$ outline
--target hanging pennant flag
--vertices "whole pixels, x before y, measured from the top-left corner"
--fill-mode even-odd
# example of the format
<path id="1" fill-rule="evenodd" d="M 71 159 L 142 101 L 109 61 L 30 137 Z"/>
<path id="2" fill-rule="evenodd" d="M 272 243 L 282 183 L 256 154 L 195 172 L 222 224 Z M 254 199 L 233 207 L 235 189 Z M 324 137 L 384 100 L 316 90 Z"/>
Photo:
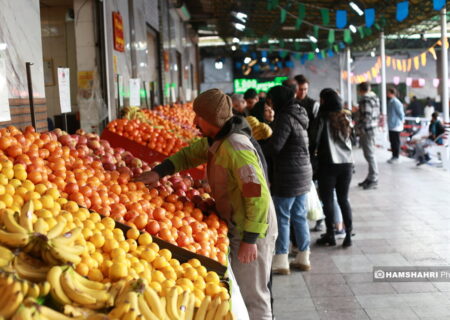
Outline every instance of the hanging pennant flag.
<path id="1" fill-rule="evenodd" d="M 433 86 L 436 88 L 439 86 L 440 80 L 441 79 L 435 78 L 433 80 Z"/>
<path id="2" fill-rule="evenodd" d="M 320 11 L 322 19 L 323 25 L 327 26 L 328 24 L 329 26 L 330 20 L 329 10 L 325 8 L 321 8 L 323 9 L 320 9 Z"/>
<path id="3" fill-rule="evenodd" d="M 365 37 L 364 28 L 361 26 L 359 26 L 358 29 L 360 36 L 361 40 L 362 39 Z"/>
<path id="4" fill-rule="evenodd" d="M 397 85 L 400 83 L 400 77 L 396 76 L 394 76 L 393 78 L 393 82 L 396 86 Z"/>
<path id="5" fill-rule="evenodd" d="M 278 6 L 278 0 L 268 0 L 267 7 L 268 10 L 272 10 L 276 7 Z"/>
<path id="6" fill-rule="evenodd" d="M 279 42 L 280 47 L 283 48 L 285 47 L 285 43 L 284 39 L 280 39 Z"/>
<path id="7" fill-rule="evenodd" d="M 439 46 L 443 45 L 442 44 L 442 41 L 440 40 L 439 40 L 435 43 Z"/>
<path id="8" fill-rule="evenodd" d="M 342 41 L 340 42 L 339 43 L 339 48 L 341 49 L 345 49 L 346 46 L 345 45 Z"/>
<path id="9" fill-rule="evenodd" d="M 364 27 L 364 32 L 366 36 L 371 36 L 372 34 L 372 29 L 367 27 Z"/>
<path id="10" fill-rule="evenodd" d="M 415 56 L 413 59 L 415 69 L 418 70 L 419 68 L 419 56 Z"/>
<path id="11" fill-rule="evenodd" d="M 329 32 L 328 39 L 328 43 L 332 44 L 333 42 L 334 44 L 335 38 L 335 31 L 334 29 L 330 29 Z"/>
<path id="12" fill-rule="evenodd" d="M 280 51 L 279 53 L 280 57 L 284 59 L 287 55 L 288 53 L 289 52 L 282 50 L 284 51 Z"/>
<path id="13" fill-rule="evenodd" d="M 386 58 L 386 63 L 387 67 L 390 67 L 391 63 L 391 58 L 392 57 L 388 56 Z"/>
<path id="14" fill-rule="evenodd" d="M 267 57 L 267 51 L 261 51 L 261 57 Z"/>
<path id="15" fill-rule="evenodd" d="M 328 57 L 333 58 L 334 56 L 333 50 L 329 49 L 328 49 L 327 53 Z"/>
<path id="16" fill-rule="evenodd" d="M 241 47 L 241 51 L 244 53 L 246 53 L 248 50 L 248 46 L 246 45 L 242 45 Z"/>
<path id="17" fill-rule="evenodd" d="M 317 55 L 317 56 L 321 61 L 323 58 L 323 56 L 321 50 Z"/>
<path id="18" fill-rule="evenodd" d="M 392 58 L 392 66 L 394 70 L 397 70 L 397 66 L 396 59 L 394 58 Z"/>
<path id="19" fill-rule="evenodd" d="M 406 84 L 407 86 L 411 86 L 412 84 L 412 78 L 411 77 L 407 77 L 406 80 Z"/>
<path id="20" fill-rule="evenodd" d="M 319 39 L 319 27 L 316 25 L 314 25 L 313 28 L 313 33 L 315 38 L 318 39 Z"/>
<path id="21" fill-rule="evenodd" d="M 378 75 L 376 78 L 376 83 L 379 83 L 377 84 L 381 83 L 381 76 Z"/>
<path id="22" fill-rule="evenodd" d="M 302 3 L 300 3 L 298 7 L 298 18 L 302 20 L 304 20 L 306 11 L 305 5 Z"/>
<path id="23" fill-rule="evenodd" d="M 401 22 L 407 18 L 409 13 L 409 1 L 404 1 L 397 3 L 397 6 L 396 19 Z"/>
<path id="24" fill-rule="evenodd" d="M 403 71 L 402 65 L 402 61 L 399 59 L 395 60 L 397 61 L 397 68 L 399 71 Z"/>
<path id="25" fill-rule="evenodd" d="M 300 60 L 301 58 L 301 54 L 299 53 L 295 53 L 294 55 L 294 59 Z"/>
<path id="26" fill-rule="evenodd" d="M 376 77 L 378 73 L 378 70 L 374 67 L 371 68 L 371 73 L 373 77 Z"/>
<path id="27" fill-rule="evenodd" d="M 407 61 L 406 60 L 402 60 L 402 71 L 406 72 L 407 70 Z"/>
<path id="28" fill-rule="evenodd" d="M 299 30 L 301 25 L 303 21 L 303 20 L 298 17 L 296 20 L 295 29 L 298 30 Z"/>
<path id="29" fill-rule="evenodd" d="M 370 27 L 374 24 L 375 20 L 375 10 L 374 8 L 364 9 L 365 13 L 365 21 L 366 27 Z"/>
<path id="30" fill-rule="evenodd" d="M 347 11 L 345 10 L 336 10 L 336 27 L 341 29 L 346 27 L 347 23 Z"/>
<path id="31" fill-rule="evenodd" d="M 430 47 L 428 51 L 429 51 L 435 60 L 437 59 L 436 53 L 434 47 Z"/>
<path id="32" fill-rule="evenodd" d="M 311 51 L 308 55 L 308 60 L 311 60 L 309 61 L 314 60 L 315 54 L 312 52 Z"/>
<path id="33" fill-rule="evenodd" d="M 410 57 L 407 61 L 407 72 L 410 72 L 412 67 L 412 60 Z"/>
<path id="34" fill-rule="evenodd" d="M 425 79 L 421 78 L 419 78 L 418 81 L 420 87 L 424 87 L 426 83 Z"/>
<path id="35" fill-rule="evenodd" d="M 299 51 L 301 46 L 299 42 L 294 42 L 294 49 L 297 51 Z"/>
<path id="36" fill-rule="evenodd" d="M 334 45 L 333 48 L 333 49 L 337 54 L 339 51 L 339 46 L 338 45 Z"/>
<path id="37" fill-rule="evenodd" d="M 440 10 L 445 6 L 446 2 L 446 0 L 433 0 L 433 9 L 436 10 Z"/>
<path id="38" fill-rule="evenodd" d="M 421 62 L 422 66 L 426 66 L 426 57 L 427 59 L 426 54 L 425 52 L 421 54 Z"/>
<path id="39" fill-rule="evenodd" d="M 345 29 L 344 32 L 344 39 L 343 37 L 344 42 L 350 44 L 352 43 L 352 39 L 351 32 L 349 29 Z"/>
<path id="40" fill-rule="evenodd" d="M 286 9 L 282 8 L 281 7 L 280 14 L 280 20 L 281 24 L 284 24 L 286 20 L 286 17 L 287 13 Z"/>
<path id="41" fill-rule="evenodd" d="M 302 54 L 300 61 L 302 65 L 305 64 L 305 63 L 307 59 L 308 58 L 306 54 Z"/>

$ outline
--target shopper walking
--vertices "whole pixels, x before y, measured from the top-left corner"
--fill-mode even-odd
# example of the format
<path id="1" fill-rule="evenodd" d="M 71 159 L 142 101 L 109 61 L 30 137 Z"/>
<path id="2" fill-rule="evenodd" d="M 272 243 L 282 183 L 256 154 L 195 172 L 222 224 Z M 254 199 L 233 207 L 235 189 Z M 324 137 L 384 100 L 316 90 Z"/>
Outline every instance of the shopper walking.
<path id="1" fill-rule="evenodd" d="M 268 91 L 266 103 L 274 108 L 275 118 L 272 137 L 265 146 L 265 154 L 270 156 L 273 164 L 273 181 L 271 181 L 271 189 L 277 213 L 279 233 L 276 244 L 276 254 L 273 261 L 272 269 L 274 273 L 289 274 L 290 268 L 288 259 L 290 228 L 290 220 L 294 227 L 296 240 L 299 250 L 292 266 L 305 271 L 310 270 L 309 252 L 310 239 L 308 221 L 307 223 L 306 196 L 311 187 L 312 173 L 308 149 L 308 137 L 307 133 L 308 119 L 305 109 L 294 103 L 294 91 L 284 86 L 276 86 Z"/>
<path id="2" fill-rule="evenodd" d="M 389 88 L 387 92 L 387 96 L 389 100 L 387 106 L 387 114 L 389 135 L 390 145 L 391 143 L 392 158 L 387 161 L 388 163 L 393 164 L 399 162 L 400 146 L 400 134 L 403 130 L 403 124 L 405 115 L 403 105 L 396 96 L 397 92 L 395 88 Z"/>
<path id="3" fill-rule="evenodd" d="M 376 188 L 378 184 L 378 168 L 375 156 L 375 129 L 377 128 L 380 114 L 380 105 L 379 100 L 375 93 L 371 91 L 370 83 L 364 82 L 358 85 L 358 94 L 360 95 L 359 108 L 355 115 L 356 131 L 360 139 L 360 144 L 363 150 L 364 157 L 368 163 L 369 169 L 366 179 L 360 183 L 358 185 L 366 190 Z"/>
<path id="4" fill-rule="evenodd" d="M 352 219 L 352 213 L 350 204 L 348 199 L 348 195 L 352 174 L 353 157 L 352 156 L 352 145 L 350 137 L 352 129 L 351 123 L 343 109 L 342 101 L 337 92 L 332 89 L 328 88 L 322 90 L 320 94 L 320 106 L 315 136 L 312 143 L 318 162 L 318 178 L 319 194 L 323 204 L 326 226 L 326 234 L 321 238 L 317 240 L 317 244 L 334 246 L 336 243 L 334 229 L 335 218 L 334 195 L 334 189 L 336 192 L 338 204 L 342 214 L 346 235 L 342 245 L 346 247 L 351 245 Z"/>
<path id="5" fill-rule="evenodd" d="M 212 195 L 216 201 L 216 207 L 221 218 L 228 222 L 230 238 L 230 253 L 231 265 L 242 294 L 251 319 L 272 319 L 272 315 L 268 285 L 270 276 L 270 270 L 277 232 L 277 225 L 275 211 L 262 167 L 261 160 L 251 138 L 251 131 L 246 121 L 237 116 L 233 117 L 231 99 L 218 89 L 211 89 L 201 94 L 194 100 L 193 107 L 196 114 L 196 124 L 206 137 L 181 150 L 150 171 L 144 173 L 136 180 L 149 184 L 154 184 L 162 177 L 206 163 L 208 180 L 212 190 Z"/>

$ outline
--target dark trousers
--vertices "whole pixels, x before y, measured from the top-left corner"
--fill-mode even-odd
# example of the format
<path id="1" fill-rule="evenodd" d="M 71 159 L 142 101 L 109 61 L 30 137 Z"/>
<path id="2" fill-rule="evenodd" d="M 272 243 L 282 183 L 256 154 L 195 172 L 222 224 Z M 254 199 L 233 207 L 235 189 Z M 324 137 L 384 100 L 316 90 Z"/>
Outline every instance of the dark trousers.
<path id="1" fill-rule="evenodd" d="M 323 204 L 327 233 L 333 233 L 334 215 L 334 203 L 333 190 L 336 189 L 337 200 L 342 213 L 343 220 L 347 232 L 351 232 L 352 228 L 352 210 L 348 198 L 349 188 L 352 176 L 352 164 L 323 164 L 319 165 L 318 179 L 319 193 L 320 198 Z"/>
<path id="2" fill-rule="evenodd" d="M 389 139 L 390 141 L 393 158 L 399 158 L 400 148 L 400 132 L 396 131 L 389 131 Z"/>

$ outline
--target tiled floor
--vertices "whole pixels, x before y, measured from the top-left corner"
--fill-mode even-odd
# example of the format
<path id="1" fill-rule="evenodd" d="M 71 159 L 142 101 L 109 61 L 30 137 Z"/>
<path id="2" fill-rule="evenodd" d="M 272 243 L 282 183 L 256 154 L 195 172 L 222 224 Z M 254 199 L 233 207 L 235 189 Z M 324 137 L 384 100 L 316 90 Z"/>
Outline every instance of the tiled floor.
<path id="1" fill-rule="evenodd" d="M 289 276 L 274 276 L 275 315 L 278 320 L 323 319 L 347 320 L 352 319 L 450 319 L 450 282 L 375 283 L 372 279 L 372 266 L 433 266 L 450 265 L 450 173 L 427 166 L 417 168 L 411 160 L 405 158 L 400 164 L 390 165 L 385 162 L 389 156 L 388 152 L 378 151 L 380 175 L 380 184 L 377 190 L 363 191 L 356 184 L 364 178 L 367 168 L 359 150 L 355 150 L 356 171 L 352 183 L 350 194 L 353 210 L 355 235 L 352 248 L 344 249 L 339 245 L 331 248 L 316 247 L 315 242 L 319 233 L 311 233 L 312 239 L 311 256 L 312 270 L 306 273 L 294 272 Z"/>

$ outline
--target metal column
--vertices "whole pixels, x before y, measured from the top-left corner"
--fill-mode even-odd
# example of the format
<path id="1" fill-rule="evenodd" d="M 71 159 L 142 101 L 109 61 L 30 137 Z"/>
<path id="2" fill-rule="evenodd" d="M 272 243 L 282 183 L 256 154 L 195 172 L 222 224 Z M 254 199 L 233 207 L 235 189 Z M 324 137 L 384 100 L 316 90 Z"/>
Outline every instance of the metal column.
<path id="1" fill-rule="evenodd" d="M 384 32 L 380 32 L 380 45 L 381 67 L 381 101 L 382 113 L 385 117 L 387 113 L 387 101 L 386 80 L 386 66 L 385 45 L 385 41 Z"/>
<path id="2" fill-rule="evenodd" d="M 350 48 L 347 48 L 346 53 L 347 53 L 346 57 L 347 67 L 347 97 L 348 107 L 351 111 L 353 106 L 352 102 L 351 77 L 351 53 Z"/>
<path id="3" fill-rule="evenodd" d="M 441 93 L 442 99 L 442 108 L 444 116 L 444 122 L 449 122 L 449 105 L 448 82 L 448 56 L 447 49 L 448 51 L 447 44 L 447 27 L 446 10 L 445 6 L 441 11 L 441 30 L 442 54 L 441 58 L 442 62 L 442 95 Z"/>

